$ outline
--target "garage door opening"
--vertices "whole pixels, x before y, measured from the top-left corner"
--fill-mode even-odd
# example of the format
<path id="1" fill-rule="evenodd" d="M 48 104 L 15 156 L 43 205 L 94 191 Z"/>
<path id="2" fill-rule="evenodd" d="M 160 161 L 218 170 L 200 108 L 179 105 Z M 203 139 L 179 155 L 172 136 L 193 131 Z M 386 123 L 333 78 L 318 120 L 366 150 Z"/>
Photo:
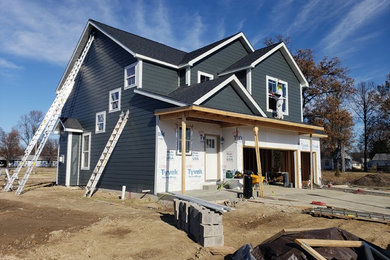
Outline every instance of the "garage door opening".
<path id="1" fill-rule="evenodd" d="M 295 187 L 295 164 L 294 155 L 295 151 L 289 150 L 263 149 L 260 149 L 260 156 L 262 172 L 268 182 L 272 184 L 283 184 L 283 180 L 282 173 L 287 171 L 289 179 L 289 186 Z M 249 170 L 257 173 L 256 157 L 255 148 L 249 147 L 244 147 L 243 159 L 244 165 L 244 170 Z"/>
<path id="2" fill-rule="evenodd" d="M 310 152 L 301 152 L 301 179 L 302 187 L 305 188 L 310 187 Z M 313 180 L 315 184 L 316 182 L 317 175 L 316 158 L 316 154 L 317 153 L 313 152 L 313 169 L 314 178 Z"/>

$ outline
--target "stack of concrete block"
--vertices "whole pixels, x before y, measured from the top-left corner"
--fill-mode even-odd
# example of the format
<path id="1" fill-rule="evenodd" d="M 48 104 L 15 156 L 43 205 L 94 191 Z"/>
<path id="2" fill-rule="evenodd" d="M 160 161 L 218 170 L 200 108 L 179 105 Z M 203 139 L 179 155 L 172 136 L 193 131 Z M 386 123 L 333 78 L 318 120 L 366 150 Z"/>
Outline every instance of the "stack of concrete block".
<path id="1" fill-rule="evenodd" d="M 200 244 L 205 247 L 220 246 L 224 246 L 224 241 L 222 221 L 222 214 L 208 209 L 197 204 L 186 201 L 175 199 L 174 202 L 174 214 L 175 224 L 178 228 L 187 232 L 192 239 Z"/>

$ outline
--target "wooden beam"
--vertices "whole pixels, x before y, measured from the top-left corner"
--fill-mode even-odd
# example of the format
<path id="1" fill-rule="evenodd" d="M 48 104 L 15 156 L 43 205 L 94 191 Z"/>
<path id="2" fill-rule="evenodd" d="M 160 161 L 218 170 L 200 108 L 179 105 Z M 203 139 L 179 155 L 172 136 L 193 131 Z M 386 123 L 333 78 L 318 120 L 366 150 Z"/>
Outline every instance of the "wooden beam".
<path id="1" fill-rule="evenodd" d="M 263 187 L 262 174 L 261 166 L 260 153 L 259 147 L 258 132 L 258 126 L 254 126 L 253 130 L 254 132 L 255 151 L 256 155 L 257 171 L 257 172 L 259 176 L 260 196 L 260 197 L 264 197 Z"/>
<path id="2" fill-rule="evenodd" d="M 362 247 L 364 244 L 364 242 L 362 241 L 340 240 L 336 240 L 318 239 L 296 239 L 307 244 L 313 247 L 358 247 Z"/>
<path id="3" fill-rule="evenodd" d="M 186 118 L 184 114 L 182 116 L 181 125 L 182 129 L 181 134 L 182 139 L 181 146 L 182 159 L 181 176 L 182 180 L 181 181 L 181 192 L 184 196 L 185 192 L 185 184 L 186 166 Z"/>
<path id="4" fill-rule="evenodd" d="M 300 239 L 296 239 L 295 242 L 300 246 L 307 252 L 316 259 L 319 260 L 326 260 L 326 258 L 324 257 L 315 250 L 309 245 Z"/>
<path id="5" fill-rule="evenodd" d="M 313 159 L 312 142 L 312 134 L 310 134 L 310 189 L 313 190 L 314 177 L 313 174 Z"/>

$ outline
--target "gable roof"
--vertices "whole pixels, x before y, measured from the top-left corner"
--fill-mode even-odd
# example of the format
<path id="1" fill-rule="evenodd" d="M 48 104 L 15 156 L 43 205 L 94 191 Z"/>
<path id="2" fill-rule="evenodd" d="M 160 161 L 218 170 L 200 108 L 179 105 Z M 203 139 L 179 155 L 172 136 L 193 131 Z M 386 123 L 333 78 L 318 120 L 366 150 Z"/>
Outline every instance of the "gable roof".
<path id="1" fill-rule="evenodd" d="M 147 39 L 143 37 L 127 32 L 93 20 L 89 22 L 97 28 L 100 29 L 114 38 L 125 46 L 135 54 L 138 54 L 162 61 L 173 64 L 178 65 L 182 60 L 187 53 L 155 41 Z"/>
<path id="2" fill-rule="evenodd" d="M 390 153 L 379 153 L 375 154 L 375 155 L 371 161 L 390 161 Z"/>
<path id="3" fill-rule="evenodd" d="M 245 36 L 242 32 L 230 36 L 201 48 L 188 53 L 155 41 L 118 29 L 91 19 L 90 19 L 86 25 L 63 75 L 60 80 L 57 90 L 58 91 L 64 82 L 75 62 L 80 55 L 87 41 L 90 34 L 96 29 L 104 34 L 136 58 L 142 59 L 157 63 L 171 68 L 178 69 L 194 65 L 192 64 L 216 51 L 222 48 L 233 41 L 239 39 L 244 45 L 249 52 L 254 52 L 253 48 Z"/>
<path id="4" fill-rule="evenodd" d="M 241 83 L 235 75 L 231 75 L 222 77 L 212 80 L 196 84 L 189 86 L 181 86 L 176 89 L 167 95 L 164 95 L 148 91 L 137 89 L 133 92 L 139 94 L 162 101 L 179 106 L 200 105 L 213 96 L 226 86 L 230 85 L 236 90 L 238 94 L 246 103 L 252 110 L 257 112 L 264 117 L 268 117 L 266 115 L 259 106 L 253 98 Z"/>
<path id="5" fill-rule="evenodd" d="M 74 118 L 69 118 L 61 117 L 57 122 L 54 128 L 55 129 L 54 131 L 56 134 L 60 132 L 60 128 L 64 129 L 63 130 L 63 131 L 70 132 L 74 132 L 81 133 L 83 132 L 83 128 L 78 120 Z"/>
<path id="6" fill-rule="evenodd" d="M 285 42 L 281 42 L 276 44 L 257 50 L 253 53 L 249 54 L 230 66 L 224 71 L 219 75 L 225 75 L 233 73 L 239 71 L 253 68 L 267 58 L 276 52 L 280 50 L 283 55 L 295 74 L 300 82 L 304 87 L 308 86 L 308 82 L 289 51 L 284 43 Z"/>

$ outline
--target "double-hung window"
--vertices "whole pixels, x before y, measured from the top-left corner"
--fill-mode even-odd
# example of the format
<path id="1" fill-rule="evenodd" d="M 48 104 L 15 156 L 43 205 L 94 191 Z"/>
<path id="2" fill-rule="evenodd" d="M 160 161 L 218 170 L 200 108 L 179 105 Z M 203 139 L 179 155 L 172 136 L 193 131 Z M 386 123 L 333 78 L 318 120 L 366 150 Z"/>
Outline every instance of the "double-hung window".
<path id="1" fill-rule="evenodd" d="M 95 133 L 103 133 L 105 132 L 106 118 L 106 111 L 104 111 L 96 113 Z"/>
<path id="2" fill-rule="evenodd" d="M 90 166 L 90 156 L 91 138 L 91 133 L 84 133 L 82 136 L 82 143 L 81 168 L 83 170 L 89 170 Z"/>
<path id="3" fill-rule="evenodd" d="M 124 88 L 126 89 L 128 88 L 135 87 L 137 83 L 136 82 L 136 74 L 137 66 L 136 68 L 137 63 L 134 63 L 126 67 L 125 68 L 125 84 Z"/>
<path id="4" fill-rule="evenodd" d="M 213 80 L 214 76 L 214 75 L 200 71 L 198 71 L 198 81 L 196 82 L 200 83 L 211 80 Z"/>
<path id="5" fill-rule="evenodd" d="M 187 155 L 191 154 L 191 128 L 186 128 L 186 134 L 185 138 L 186 144 L 186 153 Z M 181 154 L 182 152 L 182 146 L 181 148 L 182 140 L 182 127 L 178 127 L 177 130 L 177 150 L 178 154 Z"/>
<path id="6" fill-rule="evenodd" d="M 119 89 L 115 89 L 109 92 L 109 110 L 110 114 L 112 112 L 120 111 L 121 107 L 121 88 L 117 88 Z"/>
<path id="7" fill-rule="evenodd" d="M 288 115 L 288 83 L 279 79 L 268 76 L 266 77 L 267 91 L 267 111 L 270 112 L 275 112 L 276 110 L 277 101 L 280 97 L 283 101 L 282 108 L 282 111 L 284 115 Z"/>

